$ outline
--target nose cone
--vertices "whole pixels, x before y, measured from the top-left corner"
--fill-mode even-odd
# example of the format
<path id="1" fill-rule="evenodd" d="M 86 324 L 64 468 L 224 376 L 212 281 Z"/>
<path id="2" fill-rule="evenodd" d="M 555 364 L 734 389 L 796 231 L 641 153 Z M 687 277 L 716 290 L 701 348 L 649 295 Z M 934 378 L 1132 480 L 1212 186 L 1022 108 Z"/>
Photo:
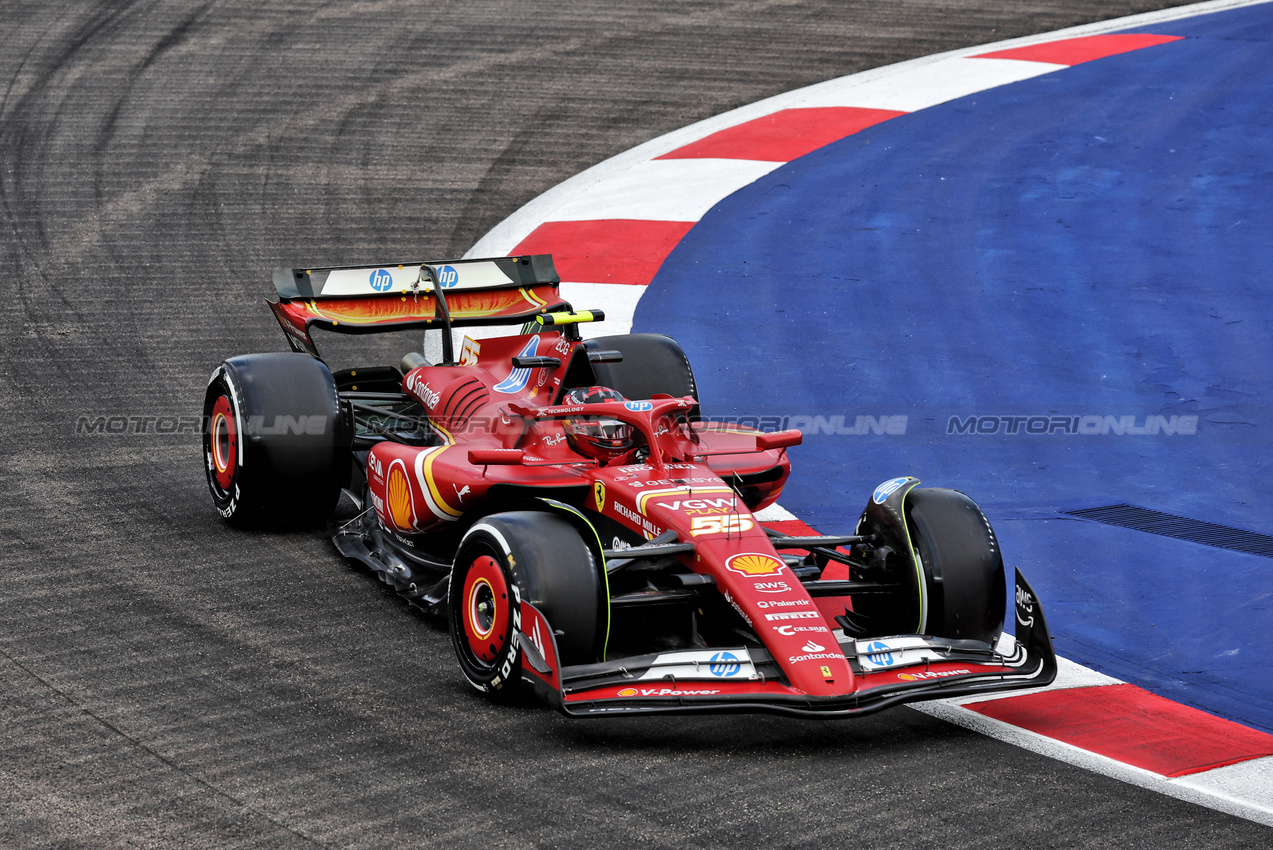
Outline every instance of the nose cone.
<path id="1" fill-rule="evenodd" d="M 855 688 L 854 676 L 830 626 L 797 577 L 776 553 L 762 529 L 758 529 L 729 538 L 723 535 L 699 541 L 697 554 L 700 571 L 712 573 L 726 599 L 750 625 L 794 687 L 816 697 L 848 693 Z"/>

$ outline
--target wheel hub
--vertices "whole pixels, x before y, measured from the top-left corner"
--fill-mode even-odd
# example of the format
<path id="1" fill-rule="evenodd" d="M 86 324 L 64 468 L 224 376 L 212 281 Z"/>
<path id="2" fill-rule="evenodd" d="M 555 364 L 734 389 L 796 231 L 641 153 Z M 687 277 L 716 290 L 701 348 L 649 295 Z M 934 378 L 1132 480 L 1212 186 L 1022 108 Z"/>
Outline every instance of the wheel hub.
<path id="1" fill-rule="evenodd" d="M 502 567 L 496 559 L 488 555 L 481 555 L 472 562 L 465 578 L 463 615 L 465 635 L 469 647 L 478 660 L 492 665 L 509 638 L 509 594 Z"/>

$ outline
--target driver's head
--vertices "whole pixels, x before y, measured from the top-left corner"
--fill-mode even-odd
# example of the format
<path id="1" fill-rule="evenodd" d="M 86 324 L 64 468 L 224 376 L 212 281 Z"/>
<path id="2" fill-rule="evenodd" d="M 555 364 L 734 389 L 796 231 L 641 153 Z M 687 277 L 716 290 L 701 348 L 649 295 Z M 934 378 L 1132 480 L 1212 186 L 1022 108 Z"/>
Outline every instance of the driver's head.
<path id="1" fill-rule="evenodd" d="M 614 419 L 583 415 L 563 421 L 563 427 L 572 448 L 579 453 L 605 463 L 631 450 L 634 446 L 632 426 Z M 613 389 L 597 386 L 570 389 L 561 402 L 566 405 L 584 405 L 626 400 L 622 395 Z"/>

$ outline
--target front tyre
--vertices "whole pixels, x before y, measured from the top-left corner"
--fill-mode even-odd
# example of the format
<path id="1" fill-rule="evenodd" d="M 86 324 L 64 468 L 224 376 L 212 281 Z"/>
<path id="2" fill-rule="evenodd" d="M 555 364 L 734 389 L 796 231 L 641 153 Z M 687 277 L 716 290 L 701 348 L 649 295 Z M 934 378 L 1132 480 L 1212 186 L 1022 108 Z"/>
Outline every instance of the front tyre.
<path id="1" fill-rule="evenodd" d="M 1002 632 L 1006 597 L 1004 567 L 998 542 L 989 522 L 974 501 L 958 491 L 936 488 L 917 488 L 908 493 L 905 501 L 909 530 L 923 568 L 926 586 L 926 633 L 938 637 L 976 640 L 993 644 Z"/>
<path id="2" fill-rule="evenodd" d="M 520 632 L 523 602 L 533 604 L 551 624 L 562 664 L 595 662 L 603 652 L 608 620 L 603 607 L 604 587 L 599 565 L 577 531 L 564 519 L 539 511 L 499 513 L 478 522 L 467 531 L 457 552 L 450 580 L 447 605 L 450 631 L 462 672 L 473 687 L 498 698 L 509 698 L 521 688 L 522 649 Z"/>

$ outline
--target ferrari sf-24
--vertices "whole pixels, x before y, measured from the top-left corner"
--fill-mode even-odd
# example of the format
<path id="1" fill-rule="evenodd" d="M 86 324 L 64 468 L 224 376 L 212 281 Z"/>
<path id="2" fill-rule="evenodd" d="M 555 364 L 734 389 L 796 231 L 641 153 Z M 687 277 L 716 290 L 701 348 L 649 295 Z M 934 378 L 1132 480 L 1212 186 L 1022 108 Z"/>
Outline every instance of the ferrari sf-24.
<path id="1" fill-rule="evenodd" d="M 799 537 L 767 527 L 756 515 L 778 500 L 791 469 L 788 451 L 803 439 L 799 431 L 762 432 L 703 419 L 691 364 L 679 344 L 665 335 L 638 333 L 583 338 L 579 326 L 605 318 L 601 310 L 577 310 L 564 300 L 551 256 L 538 255 L 369 267 L 279 270 L 273 274 L 278 300 L 270 304 L 292 351 L 232 357 L 216 368 L 206 389 L 204 459 L 213 502 L 225 520 L 240 527 L 326 523 L 337 551 L 370 570 L 410 602 L 445 618 L 463 677 L 494 699 L 531 691 L 569 716 L 596 716 L 643 712 L 764 711 L 811 717 L 851 716 L 909 702 L 1046 685 L 1055 677 L 1056 661 L 1039 600 L 1017 570 L 1010 601 L 1000 546 L 989 522 L 972 499 L 955 490 L 921 487 L 913 476 L 894 477 L 872 491 L 852 535 Z M 314 343 L 316 329 L 345 335 L 413 330 L 401 360 L 332 371 Z M 1003 631 L 1009 601 L 1015 614 L 1015 636 Z"/>

